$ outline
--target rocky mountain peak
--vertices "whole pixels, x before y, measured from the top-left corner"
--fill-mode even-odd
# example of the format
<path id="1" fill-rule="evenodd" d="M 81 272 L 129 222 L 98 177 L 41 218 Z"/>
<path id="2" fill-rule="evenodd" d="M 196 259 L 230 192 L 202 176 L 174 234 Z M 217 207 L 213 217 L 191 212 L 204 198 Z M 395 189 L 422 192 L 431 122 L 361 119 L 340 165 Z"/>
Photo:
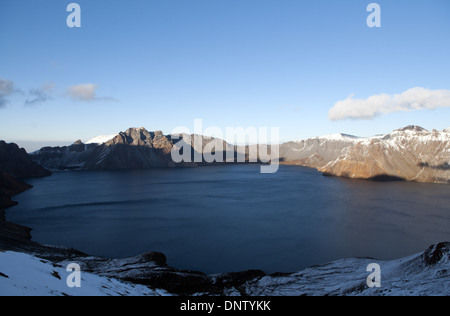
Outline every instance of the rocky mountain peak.
<path id="1" fill-rule="evenodd" d="M 395 131 L 402 132 L 410 131 L 419 132 L 427 132 L 429 131 L 419 126 L 414 125 L 410 125 L 403 128 L 395 130 Z"/>
<path id="2" fill-rule="evenodd" d="M 81 140 L 77 140 L 77 141 L 70 146 L 69 145 L 69 150 L 72 151 L 76 152 L 80 152 L 84 151 L 85 145 Z"/>
<path id="3" fill-rule="evenodd" d="M 9 144 L 3 141 L 0 141 L 0 173 L 6 173 L 11 175 L 16 178 L 21 178 L 38 177 L 47 176 L 51 174 L 48 170 L 46 170 L 32 161 L 25 150 L 17 145 L 13 143 Z"/>
<path id="4" fill-rule="evenodd" d="M 8 207 L 17 204 L 11 200 L 10 197 L 26 190 L 32 187 L 16 179 L 19 178 L 39 177 L 51 175 L 49 171 L 34 163 L 23 148 L 20 148 L 14 143 L 9 144 L 3 141 L 0 141 L 0 208 Z"/>
<path id="5" fill-rule="evenodd" d="M 431 266 L 436 265 L 440 263 L 444 264 L 449 262 L 450 260 L 450 242 L 443 242 L 432 246 L 427 250 L 425 252 L 421 257 L 421 258 L 427 266 Z"/>

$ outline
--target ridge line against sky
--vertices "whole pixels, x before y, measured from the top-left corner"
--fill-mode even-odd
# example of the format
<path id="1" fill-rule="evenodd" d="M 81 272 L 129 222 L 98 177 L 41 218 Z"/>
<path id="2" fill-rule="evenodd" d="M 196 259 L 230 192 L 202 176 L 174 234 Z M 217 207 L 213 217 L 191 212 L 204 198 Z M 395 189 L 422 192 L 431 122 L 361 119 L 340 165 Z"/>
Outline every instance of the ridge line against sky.
<path id="1" fill-rule="evenodd" d="M 0 6 L 0 138 L 8 141 L 61 142 L 69 143 L 79 138 L 88 139 L 98 135 L 112 134 L 132 126 L 143 126 L 150 130 L 162 130 L 168 133 L 178 126 L 192 127 L 195 118 L 202 118 L 206 126 L 229 127 L 280 127 L 281 142 L 341 132 L 361 136 L 370 136 L 389 132 L 397 128 L 412 124 L 439 130 L 449 127 L 450 107 L 450 21 L 448 17 L 450 2 L 445 0 L 377 1 L 382 9 L 382 28 L 367 28 L 367 5 L 372 1 L 360 0 L 348 2 L 327 0 L 309 1 L 238 0 L 218 1 L 197 0 L 145 1 L 77 1 L 82 9 L 82 28 L 70 29 L 66 24 L 68 1 L 4 0 Z"/>

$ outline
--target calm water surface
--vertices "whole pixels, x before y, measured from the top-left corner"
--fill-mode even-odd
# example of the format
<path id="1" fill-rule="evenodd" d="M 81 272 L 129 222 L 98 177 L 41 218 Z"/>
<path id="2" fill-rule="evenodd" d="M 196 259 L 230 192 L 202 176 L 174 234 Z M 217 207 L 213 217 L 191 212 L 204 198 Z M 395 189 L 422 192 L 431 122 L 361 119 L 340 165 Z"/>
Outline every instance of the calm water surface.
<path id="1" fill-rule="evenodd" d="M 89 254 L 110 257 L 127 257 L 150 251 L 160 251 L 167 255 L 169 265 L 212 273 L 259 269 L 269 272 L 294 272 L 309 266 L 347 257 L 373 257 L 379 259 L 394 259 L 421 252 L 433 243 L 450 240 L 450 186 L 400 182 L 384 183 L 324 177 L 314 170 L 295 166 L 281 166 L 278 173 L 269 175 L 259 174 L 259 166 L 230 166 L 189 169 L 134 171 L 103 171 L 59 172 L 48 178 L 28 180 L 36 187 L 15 197 L 20 205 L 7 210 L 7 220 L 32 227 L 33 240 L 43 243 L 73 247 Z"/>

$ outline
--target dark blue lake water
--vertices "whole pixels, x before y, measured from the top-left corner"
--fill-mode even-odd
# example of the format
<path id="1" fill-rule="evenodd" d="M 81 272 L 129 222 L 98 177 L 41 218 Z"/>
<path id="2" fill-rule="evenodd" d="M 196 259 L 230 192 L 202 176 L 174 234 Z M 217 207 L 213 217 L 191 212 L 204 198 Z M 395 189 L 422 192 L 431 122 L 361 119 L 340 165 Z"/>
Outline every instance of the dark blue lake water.
<path id="1" fill-rule="evenodd" d="M 324 177 L 315 170 L 294 166 L 281 166 L 277 174 L 260 174 L 258 165 L 233 165 L 229 166 L 166 170 L 59 172 L 50 177 L 28 180 L 35 188 L 15 197 L 20 205 L 7 210 L 7 220 L 32 227 L 33 240 L 43 243 L 73 247 L 89 254 L 110 257 L 127 257 L 150 251 L 159 251 L 165 253 L 171 266 L 212 273 L 259 269 L 269 272 L 294 272 L 309 266 L 347 257 L 373 257 L 379 259 L 395 259 L 423 251 L 433 243 L 450 240 L 450 186 L 429 184 L 395 182 L 384 183 Z"/>

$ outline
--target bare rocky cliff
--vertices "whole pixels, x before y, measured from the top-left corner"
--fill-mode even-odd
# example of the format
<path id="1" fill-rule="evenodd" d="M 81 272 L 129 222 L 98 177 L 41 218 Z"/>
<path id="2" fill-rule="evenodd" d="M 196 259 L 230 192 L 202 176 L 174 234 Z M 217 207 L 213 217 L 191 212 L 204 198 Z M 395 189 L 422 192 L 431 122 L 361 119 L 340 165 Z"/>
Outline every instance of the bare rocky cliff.
<path id="1" fill-rule="evenodd" d="M 9 144 L 3 141 L 0 141 L 0 209 L 12 206 L 16 204 L 15 202 L 11 200 L 11 197 L 24 191 L 32 187 L 19 179 L 48 176 L 52 173 L 32 161 L 24 149 L 19 148 L 16 144 Z"/>

